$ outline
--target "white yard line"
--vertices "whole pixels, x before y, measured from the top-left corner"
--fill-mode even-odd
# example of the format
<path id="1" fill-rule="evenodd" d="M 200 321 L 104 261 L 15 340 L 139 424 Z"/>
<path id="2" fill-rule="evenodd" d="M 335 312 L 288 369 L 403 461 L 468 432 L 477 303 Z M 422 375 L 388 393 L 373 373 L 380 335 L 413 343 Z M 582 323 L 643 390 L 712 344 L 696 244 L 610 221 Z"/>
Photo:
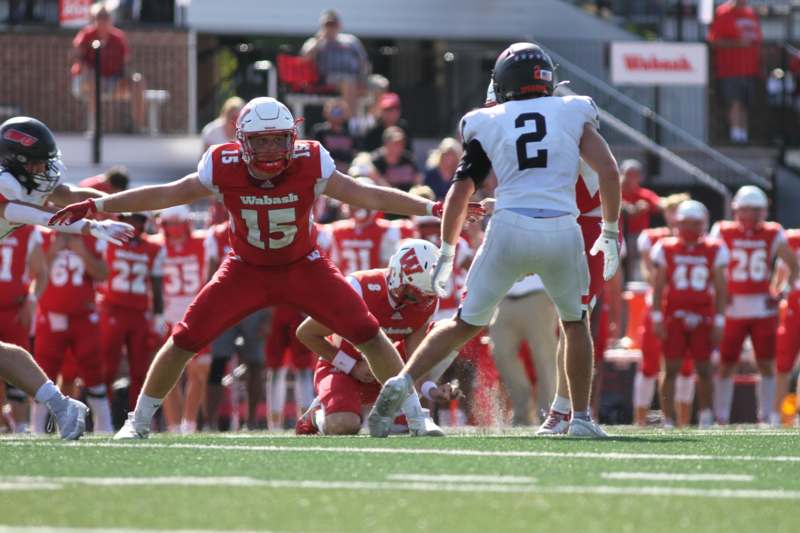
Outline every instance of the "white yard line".
<path id="1" fill-rule="evenodd" d="M 423 474 L 393 474 L 386 477 L 390 481 L 408 481 L 439 482 L 489 483 L 494 484 L 531 484 L 536 482 L 536 478 L 523 476 L 501 476 L 479 475 L 453 475 L 447 474 L 443 475 Z"/>
<path id="2" fill-rule="evenodd" d="M 750 482 L 754 480 L 754 475 L 738 474 L 696 474 L 674 473 L 650 472 L 608 472 L 600 474 L 603 479 L 624 480 L 670 481 L 721 481 Z"/>
<path id="3" fill-rule="evenodd" d="M 140 442 L 87 441 L 74 443 L 63 443 L 53 440 L 19 442 L 15 441 L 4 442 L 3 446 L 58 446 L 62 449 L 88 447 L 190 450 L 205 450 L 255 452 L 319 453 L 413 455 L 452 456 L 461 457 L 554 458 L 612 460 L 647 460 L 704 461 L 768 462 L 791 463 L 800 462 L 800 455 L 778 456 L 685 454 L 659 454 L 612 452 L 558 452 L 536 451 L 496 451 L 457 449 L 413 448 L 382 448 L 327 446 L 288 446 L 211 444 Z"/>
<path id="4" fill-rule="evenodd" d="M 0 525 L 0 533 L 84 533 L 88 532 L 109 533 L 230 533 L 231 530 L 191 529 L 155 529 L 133 528 L 88 527 L 39 526 Z M 277 533 L 279 532 L 264 530 L 238 530 L 237 528 L 236 533 Z"/>

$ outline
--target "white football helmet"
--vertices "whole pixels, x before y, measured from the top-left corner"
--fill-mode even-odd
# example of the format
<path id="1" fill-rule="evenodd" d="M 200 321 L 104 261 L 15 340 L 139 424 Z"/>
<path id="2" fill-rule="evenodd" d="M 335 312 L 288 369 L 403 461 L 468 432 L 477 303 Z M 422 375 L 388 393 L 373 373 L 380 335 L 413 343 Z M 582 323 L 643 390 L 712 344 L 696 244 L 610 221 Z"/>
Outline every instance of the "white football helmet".
<path id="1" fill-rule="evenodd" d="M 740 188 L 736 193 L 732 201 L 732 205 L 733 209 L 746 208 L 748 207 L 753 208 L 767 209 L 768 205 L 768 199 L 765 193 L 758 187 L 750 185 L 747 185 Z"/>
<path id="2" fill-rule="evenodd" d="M 436 298 L 436 294 L 433 289 L 432 278 L 433 270 L 439 256 L 439 249 L 431 243 L 421 239 L 408 239 L 401 242 L 398 249 L 389 260 L 389 268 L 387 276 L 387 285 L 390 294 L 396 303 L 400 304 L 409 303 L 426 307 L 432 304 Z"/>
<path id="3" fill-rule="evenodd" d="M 159 216 L 162 221 L 179 222 L 187 222 L 191 220 L 191 209 L 186 205 L 179 205 L 167 208 L 159 212 Z"/>
<path id="4" fill-rule="evenodd" d="M 241 110 L 236 123 L 236 138 L 242 148 L 242 158 L 255 178 L 269 179 L 281 173 L 290 165 L 297 136 L 296 121 L 287 107 L 282 103 L 271 97 L 258 97 L 249 101 Z"/>
<path id="5" fill-rule="evenodd" d="M 167 208 L 159 212 L 159 223 L 160 227 L 167 239 L 174 240 L 180 240 L 191 234 L 191 209 L 186 205 L 180 205 Z"/>
<path id="6" fill-rule="evenodd" d="M 676 221 L 691 220 L 707 221 L 709 215 L 706 207 L 698 201 L 694 200 L 687 200 L 680 203 L 677 209 L 676 216 Z"/>

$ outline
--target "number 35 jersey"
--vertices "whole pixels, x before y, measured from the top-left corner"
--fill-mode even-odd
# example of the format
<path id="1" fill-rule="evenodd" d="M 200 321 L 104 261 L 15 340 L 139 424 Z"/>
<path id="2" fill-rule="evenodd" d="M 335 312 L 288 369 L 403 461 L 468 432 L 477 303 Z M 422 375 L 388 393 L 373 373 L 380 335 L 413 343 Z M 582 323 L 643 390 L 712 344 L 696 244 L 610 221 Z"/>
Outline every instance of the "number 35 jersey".
<path id="1" fill-rule="evenodd" d="M 316 199 L 322 192 L 335 169 L 334 163 L 328 152 L 316 141 L 296 141 L 291 164 L 283 173 L 271 180 L 258 180 L 252 177 L 242 159 L 238 142 L 211 146 L 198 164 L 198 175 L 201 182 L 223 202 L 230 214 L 230 240 L 234 253 L 244 261 L 252 265 L 269 266 L 287 265 L 308 255 L 316 248 L 316 229 L 313 223 L 312 207 Z"/>
<path id="2" fill-rule="evenodd" d="M 491 163 L 498 181 L 496 192 L 496 210 L 511 208 L 531 208 L 555 210 L 578 215 L 575 186 L 579 170 L 580 155 L 579 146 L 584 126 L 588 122 L 599 128 L 598 110 L 591 98 L 584 96 L 553 96 L 522 100 L 512 100 L 499 105 L 475 110 L 465 115 L 461 122 L 462 137 L 469 154 L 471 141 L 477 141 Z"/>

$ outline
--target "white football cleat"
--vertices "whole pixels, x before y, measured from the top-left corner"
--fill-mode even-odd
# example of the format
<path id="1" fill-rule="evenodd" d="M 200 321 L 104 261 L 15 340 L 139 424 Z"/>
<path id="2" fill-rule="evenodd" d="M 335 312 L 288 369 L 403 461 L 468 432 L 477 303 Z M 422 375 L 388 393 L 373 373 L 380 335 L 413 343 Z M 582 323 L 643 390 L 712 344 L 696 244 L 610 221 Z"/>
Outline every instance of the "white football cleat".
<path id="1" fill-rule="evenodd" d="M 389 433 L 396 414 L 400 409 L 403 403 L 411 393 L 408 386 L 408 382 L 405 376 L 396 376 L 386 381 L 368 416 L 368 426 L 371 437 L 387 437 Z"/>
<path id="2" fill-rule="evenodd" d="M 585 420 L 573 418 L 569 424 L 567 435 L 573 437 L 580 437 L 601 439 L 602 438 L 607 438 L 610 436 L 597 424 L 591 420 Z"/>
<path id="3" fill-rule="evenodd" d="M 436 424 L 432 418 L 428 416 L 412 419 L 408 419 L 408 431 L 410 436 L 415 437 L 444 437 L 445 435 L 442 429 Z"/>
<path id="4" fill-rule="evenodd" d="M 61 438 L 65 440 L 77 440 L 85 433 L 85 420 L 89 410 L 87 406 L 80 401 L 67 397 L 65 407 L 57 412 L 53 412 Z"/>
<path id="5" fill-rule="evenodd" d="M 769 424 L 771 428 L 782 428 L 782 420 L 781 413 L 777 412 L 771 412 L 769 419 Z"/>
<path id="6" fill-rule="evenodd" d="M 534 435 L 540 436 L 555 435 L 562 435 L 567 434 L 569 428 L 570 414 L 561 413 L 551 409 L 546 418 L 542 423 Z"/>
<path id="7" fill-rule="evenodd" d="M 134 413 L 130 412 L 122 428 L 114 435 L 113 440 L 139 440 L 146 439 L 149 437 L 150 427 L 137 427 L 134 418 Z"/>
<path id="8" fill-rule="evenodd" d="M 712 427 L 714 423 L 714 417 L 712 411 L 709 409 L 703 410 L 699 413 L 698 424 L 699 429 L 708 429 Z"/>

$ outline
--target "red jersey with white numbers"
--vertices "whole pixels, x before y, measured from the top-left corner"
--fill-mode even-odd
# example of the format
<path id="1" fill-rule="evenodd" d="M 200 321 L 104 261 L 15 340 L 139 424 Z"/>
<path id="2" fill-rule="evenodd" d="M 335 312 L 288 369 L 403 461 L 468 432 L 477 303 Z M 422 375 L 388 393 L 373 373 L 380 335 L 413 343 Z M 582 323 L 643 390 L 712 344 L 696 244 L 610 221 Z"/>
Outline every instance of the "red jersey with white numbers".
<path id="1" fill-rule="evenodd" d="M 722 243 L 714 239 L 702 238 L 697 242 L 689 244 L 677 237 L 665 237 L 658 242 L 652 251 L 654 264 L 666 268 L 667 281 L 664 299 L 664 311 L 668 314 L 678 310 L 683 310 L 706 314 L 712 313 L 714 298 L 713 286 L 714 270 L 728 264 L 728 254 Z"/>
<path id="2" fill-rule="evenodd" d="M 230 239 L 233 250 L 242 260 L 250 264 L 264 266 L 288 265 L 306 256 L 316 249 L 316 231 L 313 221 L 312 206 L 324 188 L 335 167 L 329 153 L 315 141 L 296 141 L 291 164 L 284 172 L 271 180 L 258 180 L 252 177 L 242 159 L 239 143 L 231 143 L 213 146 L 205 153 L 198 166 L 198 177 L 204 185 L 222 200 L 230 215 L 231 225 Z"/>
<path id="3" fill-rule="evenodd" d="M 648 228 L 641 232 L 637 240 L 637 247 L 640 254 L 649 254 L 655 244 L 665 237 L 671 236 L 673 232 L 669 227 L 663 226 L 664 227 Z"/>
<path id="4" fill-rule="evenodd" d="M 383 218 L 377 218 L 369 224 L 362 226 L 357 225 L 354 219 L 339 220 L 330 225 L 332 241 L 331 252 L 331 259 L 345 275 L 358 271 L 368 270 L 385 267 L 402 238 L 401 227 Z"/>
<path id="5" fill-rule="evenodd" d="M 757 225 L 755 229 L 751 230 L 744 229 L 741 224 L 735 221 L 723 221 L 718 223 L 712 231 L 712 235 L 721 239 L 729 250 L 730 256 L 730 262 L 728 266 L 728 292 L 730 296 L 743 295 L 768 294 L 772 270 L 778 246 L 786 240 L 784 230 L 780 224 L 773 222 L 764 222 Z"/>
<path id="6" fill-rule="evenodd" d="M 205 240 L 205 251 L 207 259 L 212 259 L 221 262 L 224 257 L 232 251 L 230 243 L 229 233 L 230 223 L 227 221 L 211 226 L 207 232 Z"/>
<path id="7" fill-rule="evenodd" d="M 96 284 L 86 270 L 84 259 L 74 251 L 65 248 L 55 252 L 49 267 L 49 279 L 48 284 L 38 303 L 39 307 L 44 311 L 67 314 L 72 314 L 92 311 L 95 307 L 95 292 Z M 81 238 L 88 252 L 98 259 L 102 259 L 102 253 L 105 243 L 90 236 L 70 236 L 64 238 Z M 47 253 L 59 234 L 54 231 L 42 230 L 43 249 Z"/>
<path id="8" fill-rule="evenodd" d="M 785 230 L 786 239 L 788 244 L 799 260 L 800 260 L 800 229 Z M 799 278 L 794 287 L 791 287 L 787 300 L 788 304 L 795 309 L 800 309 L 800 280 Z"/>
<path id="9" fill-rule="evenodd" d="M 121 307 L 143 311 L 150 309 L 151 283 L 151 277 L 159 277 L 163 276 L 164 259 L 166 254 L 164 249 L 159 243 L 157 238 L 147 235 L 143 235 L 138 238 L 130 241 L 120 246 L 110 243 L 106 247 L 105 258 L 109 268 L 109 278 L 105 286 L 105 303 Z"/>
<path id="10" fill-rule="evenodd" d="M 386 280 L 388 268 L 356 272 L 346 277 L 351 284 L 362 297 L 371 313 L 375 316 L 383 330 L 392 341 L 400 341 L 429 322 L 437 307 L 436 299 L 427 306 L 403 305 L 396 308 L 391 301 Z M 360 358 L 361 356 L 357 349 L 348 342 L 334 335 L 334 344 L 353 357 Z M 321 357 L 318 364 L 322 366 L 333 366 Z"/>
<path id="11" fill-rule="evenodd" d="M 206 260 L 205 247 L 206 235 L 204 231 L 196 231 L 191 233 L 189 237 L 179 242 L 160 235 L 159 237 L 165 252 L 163 263 L 163 281 L 164 317 L 168 322 L 173 324 L 180 320 L 191 302 L 204 284 L 206 278 L 205 271 Z"/>
<path id="12" fill-rule="evenodd" d="M 35 226 L 25 225 L 0 240 L 0 308 L 14 307 L 19 305 L 25 301 L 30 283 L 28 272 L 28 260 L 31 253 L 36 244 L 42 241 L 41 235 Z"/>

